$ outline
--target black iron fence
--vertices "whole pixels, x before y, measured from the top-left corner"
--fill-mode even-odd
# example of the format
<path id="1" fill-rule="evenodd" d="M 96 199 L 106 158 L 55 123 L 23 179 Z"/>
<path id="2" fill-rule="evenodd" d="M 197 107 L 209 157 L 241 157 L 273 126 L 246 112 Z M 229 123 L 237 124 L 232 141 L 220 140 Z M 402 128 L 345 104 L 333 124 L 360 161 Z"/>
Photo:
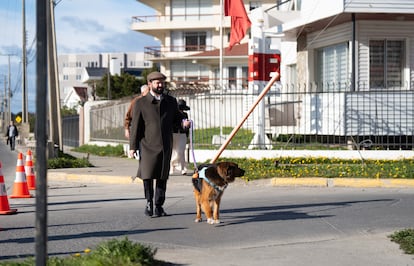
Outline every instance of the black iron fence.
<path id="1" fill-rule="evenodd" d="M 274 86 L 248 117 L 230 143 L 228 149 L 279 149 L 283 148 L 302 149 L 413 149 L 414 143 L 414 91 L 409 90 L 389 91 L 354 91 L 316 92 L 295 92 L 291 87 L 287 93 L 280 87 Z M 168 92 L 178 99 L 184 99 L 191 109 L 188 113 L 190 118 L 193 122 L 193 141 L 195 148 L 210 149 L 216 149 L 225 141 L 232 130 L 237 126 L 256 100 L 260 92 L 251 90 L 219 90 L 206 87 L 189 87 L 185 89 L 173 89 Z M 108 104 L 91 108 L 89 122 L 90 140 L 127 143 L 124 136 L 123 121 L 130 99 L 123 101 L 114 101 Z"/>

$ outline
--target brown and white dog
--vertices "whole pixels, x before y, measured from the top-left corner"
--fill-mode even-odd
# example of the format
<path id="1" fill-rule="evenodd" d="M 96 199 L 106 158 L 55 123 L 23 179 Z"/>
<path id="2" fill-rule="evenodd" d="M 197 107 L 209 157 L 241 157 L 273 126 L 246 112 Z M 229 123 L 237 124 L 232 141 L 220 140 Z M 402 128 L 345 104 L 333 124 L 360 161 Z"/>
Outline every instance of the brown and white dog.
<path id="1" fill-rule="evenodd" d="M 203 164 L 198 167 L 198 171 L 195 172 L 192 179 L 194 188 L 194 195 L 196 203 L 196 217 L 195 222 L 202 222 L 201 211 L 203 211 L 207 219 L 207 223 L 212 224 L 216 224 L 220 223 L 219 216 L 221 199 L 225 189 L 229 183 L 234 182 L 236 177 L 242 177 L 245 172 L 243 169 L 239 168 L 237 164 L 232 162 L 221 162 L 214 164 Z"/>

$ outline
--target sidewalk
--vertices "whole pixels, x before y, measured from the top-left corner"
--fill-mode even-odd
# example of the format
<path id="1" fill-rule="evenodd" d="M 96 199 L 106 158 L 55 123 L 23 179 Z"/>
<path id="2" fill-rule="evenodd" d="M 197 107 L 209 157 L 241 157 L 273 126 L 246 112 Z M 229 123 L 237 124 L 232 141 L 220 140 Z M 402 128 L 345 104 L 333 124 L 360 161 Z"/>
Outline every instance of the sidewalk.
<path id="1" fill-rule="evenodd" d="M 104 156 L 89 155 L 89 160 L 94 167 L 86 168 L 76 168 L 54 169 L 48 170 L 48 179 L 51 181 L 73 181 L 99 183 L 118 184 L 128 184 L 132 183 L 131 177 L 135 175 L 138 167 L 138 160 L 127 158 L 103 157 Z M 387 188 L 410 187 L 414 187 L 414 180 L 410 179 L 374 179 L 352 178 L 273 178 L 265 180 L 249 181 L 263 185 L 278 186 L 298 186 L 321 187 L 362 187 L 367 188 L 380 187 Z M 181 175 L 179 172 L 170 177 L 173 178 L 174 182 L 183 182 L 188 183 L 192 172 L 189 170 L 187 175 Z M 83 158 L 87 156 L 86 154 L 69 151 L 65 152 L 79 158 Z M 138 178 L 134 182 L 139 183 L 142 181 Z"/>
<path id="2" fill-rule="evenodd" d="M 81 168 L 74 168 L 52 169 L 48 169 L 48 180 L 53 181 L 71 181 L 114 184 L 121 184 L 142 183 L 141 179 L 137 178 L 132 182 L 132 177 L 136 175 L 139 163 L 136 159 L 126 158 L 112 157 L 89 155 L 89 161 L 95 167 Z M 189 170 L 187 175 L 182 175 L 178 172 L 172 176 L 176 182 L 183 182 L 190 183 L 189 178 L 193 173 Z M 78 158 L 84 158 L 88 156 L 87 154 L 75 152 L 68 150 L 64 152 Z"/>

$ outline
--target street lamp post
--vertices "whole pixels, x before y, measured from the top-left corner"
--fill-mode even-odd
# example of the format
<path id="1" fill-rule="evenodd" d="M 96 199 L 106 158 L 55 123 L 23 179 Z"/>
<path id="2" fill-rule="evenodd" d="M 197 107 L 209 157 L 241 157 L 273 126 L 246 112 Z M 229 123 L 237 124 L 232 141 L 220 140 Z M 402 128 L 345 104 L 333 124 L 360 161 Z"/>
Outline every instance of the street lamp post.
<path id="1" fill-rule="evenodd" d="M 111 75 L 110 70 L 110 55 L 108 52 L 107 67 L 107 97 L 109 101 L 111 98 L 111 93 L 110 89 L 111 91 L 110 85 L 111 87 L 110 78 Z"/>
<path id="2" fill-rule="evenodd" d="M 107 96 L 108 100 L 111 100 L 111 68 L 111 64 L 112 60 L 114 60 L 118 58 L 116 57 L 111 57 L 109 53 L 108 52 L 108 57 L 107 62 L 108 60 L 107 67 Z"/>

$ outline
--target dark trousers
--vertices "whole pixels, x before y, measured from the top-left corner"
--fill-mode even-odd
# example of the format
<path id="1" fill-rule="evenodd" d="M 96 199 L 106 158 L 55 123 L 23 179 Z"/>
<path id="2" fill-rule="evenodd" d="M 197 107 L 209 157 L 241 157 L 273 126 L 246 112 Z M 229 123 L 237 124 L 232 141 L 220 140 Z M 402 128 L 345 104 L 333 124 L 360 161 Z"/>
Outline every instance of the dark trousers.
<path id="1" fill-rule="evenodd" d="M 155 206 L 159 206 L 159 207 L 163 206 L 163 205 L 165 201 L 165 197 L 167 186 L 167 180 L 155 180 Z M 143 180 L 145 197 L 146 198 L 148 202 L 152 202 L 154 198 L 154 182 L 153 178 L 148 180 Z"/>
<path id="2" fill-rule="evenodd" d="M 10 145 L 11 150 L 15 150 L 15 138 L 17 137 L 10 137 L 9 136 L 8 141 Z"/>

